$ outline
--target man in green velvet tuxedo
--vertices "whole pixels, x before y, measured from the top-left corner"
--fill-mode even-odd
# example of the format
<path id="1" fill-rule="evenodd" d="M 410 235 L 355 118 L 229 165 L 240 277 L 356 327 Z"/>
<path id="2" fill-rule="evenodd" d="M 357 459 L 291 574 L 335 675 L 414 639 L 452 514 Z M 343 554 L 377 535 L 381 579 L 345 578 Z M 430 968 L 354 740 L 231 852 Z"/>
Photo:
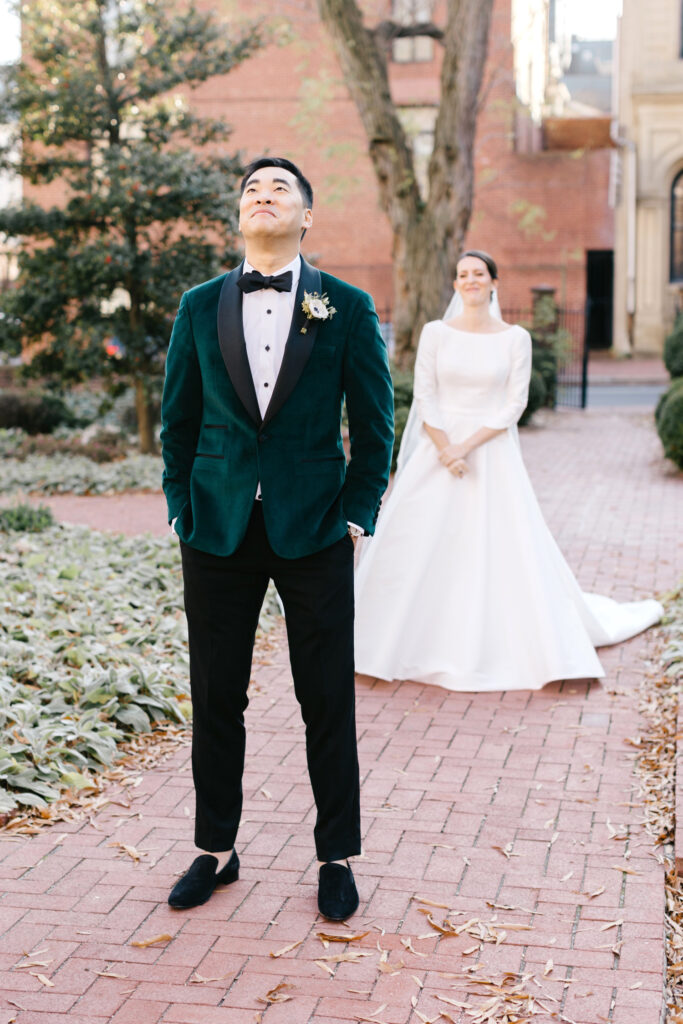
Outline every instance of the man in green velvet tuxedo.
<path id="1" fill-rule="evenodd" d="M 393 439 L 393 400 L 386 351 L 370 296 L 308 264 L 300 255 L 300 241 L 312 222 L 313 191 L 297 166 L 282 158 L 263 158 L 250 165 L 242 181 L 239 226 L 245 242 L 245 260 L 236 270 L 187 291 L 181 300 L 168 351 L 162 410 L 163 483 L 170 521 L 180 539 L 189 634 L 190 672 L 194 715 L 192 760 L 196 797 L 195 841 L 199 855 L 168 897 L 171 905 L 182 909 L 206 901 L 217 884 L 236 880 L 239 866 L 235 843 L 241 812 L 245 739 L 244 720 L 255 632 L 268 581 L 273 579 L 283 602 L 295 691 L 306 727 L 307 760 L 317 811 L 314 835 L 320 865 L 318 903 L 323 915 L 341 920 L 357 909 L 358 897 L 347 857 L 360 853 L 359 783 L 355 723 L 353 647 L 353 536 L 372 533 L 388 478 Z M 346 462 L 340 431 L 343 400 L 348 412 L 351 458 Z"/>

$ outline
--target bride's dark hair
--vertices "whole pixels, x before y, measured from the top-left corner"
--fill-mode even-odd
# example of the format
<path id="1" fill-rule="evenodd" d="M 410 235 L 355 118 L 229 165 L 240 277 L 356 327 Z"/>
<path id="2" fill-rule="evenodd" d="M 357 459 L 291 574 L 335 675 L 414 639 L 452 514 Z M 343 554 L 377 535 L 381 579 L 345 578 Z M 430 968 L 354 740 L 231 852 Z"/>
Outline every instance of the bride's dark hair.
<path id="1" fill-rule="evenodd" d="M 483 261 L 486 265 L 492 279 L 497 281 L 498 277 L 497 265 L 491 256 L 487 253 L 480 250 L 473 249 L 462 252 L 458 259 L 456 262 L 456 268 L 460 261 L 466 257 L 474 257 Z"/>

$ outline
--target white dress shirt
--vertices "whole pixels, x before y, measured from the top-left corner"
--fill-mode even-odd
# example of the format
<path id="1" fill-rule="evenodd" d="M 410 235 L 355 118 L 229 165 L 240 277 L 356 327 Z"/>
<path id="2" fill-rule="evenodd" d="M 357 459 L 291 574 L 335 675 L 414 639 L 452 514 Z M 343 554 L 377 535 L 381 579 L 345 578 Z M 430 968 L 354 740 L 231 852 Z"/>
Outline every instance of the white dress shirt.
<path id="1" fill-rule="evenodd" d="M 275 271 L 272 277 L 291 270 L 293 276 L 291 292 L 279 292 L 269 287 L 244 294 L 242 312 L 244 333 L 247 355 L 261 415 L 265 414 L 279 373 L 291 324 L 301 267 L 300 255 L 295 260 Z M 245 260 L 243 272 L 247 273 L 256 269 Z"/>
<path id="2" fill-rule="evenodd" d="M 273 277 L 291 270 L 293 276 L 291 292 L 281 292 L 268 288 L 245 293 L 243 297 L 243 325 L 247 354 L 261 415 L 265 415 L 281 365 L 294 311 L 294 307 L 301 266 L 300 255 L 293 261 L 273 272 Z M 349 528 L 354 536 L 362 535 L 364 531 L 355 524 L 349 523 Z M 243 272 L 247 273 L 256 269 L 245 258 Z M 255 497 L 261 499 L 260 482 Z"/>

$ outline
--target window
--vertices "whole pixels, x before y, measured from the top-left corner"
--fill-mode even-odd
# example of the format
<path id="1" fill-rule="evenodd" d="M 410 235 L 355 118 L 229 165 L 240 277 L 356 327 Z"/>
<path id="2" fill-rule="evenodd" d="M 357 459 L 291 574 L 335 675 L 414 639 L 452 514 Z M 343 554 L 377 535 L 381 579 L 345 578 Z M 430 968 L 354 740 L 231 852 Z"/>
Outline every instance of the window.
<path id="1" fill-rule="evenodd" d="M 670 262 L 670 281 L 675 282 L 683 282 L 683 170 L 678 173 L 673 182 L 671 192 L 671 202 L 670 221 L 671 225 Z"/>
<path id="2" fill-rule="evenodd" d="M 392 43 L 392 61 L 399 63 L 422 62 L 431 62 L 433 57 L 434 40 L 428 36 L 408 36 L 394 39 Z M 392 0 L 392 20 L 400 26 L 411 26 L 432 22 L 432 0 Z"/>

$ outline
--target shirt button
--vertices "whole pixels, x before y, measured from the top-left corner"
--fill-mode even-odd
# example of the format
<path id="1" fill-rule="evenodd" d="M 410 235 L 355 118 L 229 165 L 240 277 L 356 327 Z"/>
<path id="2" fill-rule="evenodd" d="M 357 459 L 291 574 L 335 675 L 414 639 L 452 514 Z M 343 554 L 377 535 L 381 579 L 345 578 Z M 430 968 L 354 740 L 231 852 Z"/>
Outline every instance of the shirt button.
<path id="1" fill-rule="evenodd" d="M 266 345 L 265 348 L 266 351 L 270 351 L 270 346 L 268 345 Z"/>
<path id="2" fill-rule="evenodd" d="M 267 314 L 271 314 L 272 312 L 272 310 L 270 309 L 268 309 L 266 310 Z"/>
<path id="3" fill-rule="evenodd" d="M 264 387 L 269 387 L 269 383 L 268 382 L 264 382 Z"/>

